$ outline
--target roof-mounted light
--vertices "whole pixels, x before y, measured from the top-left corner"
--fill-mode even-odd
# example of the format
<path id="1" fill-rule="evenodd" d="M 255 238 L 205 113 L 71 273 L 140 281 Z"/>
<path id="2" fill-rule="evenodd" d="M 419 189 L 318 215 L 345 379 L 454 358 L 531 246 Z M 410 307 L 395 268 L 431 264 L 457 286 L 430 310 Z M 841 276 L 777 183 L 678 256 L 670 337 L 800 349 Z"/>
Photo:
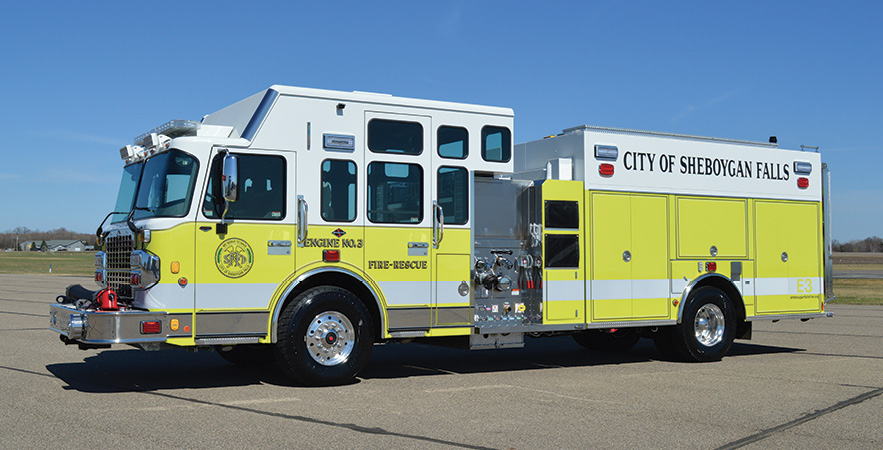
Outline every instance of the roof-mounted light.
<path id="1" fill-rule="evenodd" d="M 618 157 L 618 147 L 610 145 L 595 145 L 595 159 L 616 160 Z"/>
<path id="2" fill-rule="evenodd" d="M 812 165 L 810 162 L 798 161 L 794 161 L 793 165 L 793 169 L 795 173 L 800 174 L 804 174 L 809 175 L 812 171 Z"/>
<path id="3" fill-rule="evenodd" d="M 135 157 L 135 156 L 141 148 L 136 145 L 127 145 L 119 149 L 121 159 L 125 160 L 129 160 Z"/>
<path id="4" fill-rule="evenodd" d="M 164 135 L 170 138 L 185 136 L 195 136 L 200 126 L 200 122 L 189 120 L 172 120 L 153 129 L 135 138 L 135 144 L 141 145 L 149 148 L 160 144 L 161 143 L 158 139 L 158 135 Z M 154 145 L 151 146 L 143 145 L 142 142 Z"/>

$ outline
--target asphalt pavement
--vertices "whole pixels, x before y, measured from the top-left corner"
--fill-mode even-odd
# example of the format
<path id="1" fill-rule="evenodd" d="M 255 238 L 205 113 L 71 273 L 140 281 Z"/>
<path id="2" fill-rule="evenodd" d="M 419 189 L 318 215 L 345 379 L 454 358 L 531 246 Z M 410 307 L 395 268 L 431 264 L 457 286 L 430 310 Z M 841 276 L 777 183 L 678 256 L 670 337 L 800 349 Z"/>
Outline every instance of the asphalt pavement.
<path id="1" fill-rule="evenodd" d="M 214 353 L 176 350 L 147 352 L 124 346 L 86 351 L 63 345 L 48 327 L 48 304 L 70 283 L 92 284 L 88 278 L 0 273 L 0 448 L 85 448 L 94 447 L 131 448 L 488 448 L 511 449 L 556 448 L 883 448 L 883 306 L 830 305 L 834 318 L 756 323 L 752 341 L 736 341 L 730 355 L 715 363 L 683 363 L 664 360 L 649 340 L 643 340 L 627 355 L 609 355 L 585 350 L 567 336 L 527 340 L 525 349 L 469 351 L 411 343 L 378 346 L 362 376 L 350 385 L 326 388 L 305 388 L 291 385 L 276 368 L 252 369 L 231 365 Z"/>

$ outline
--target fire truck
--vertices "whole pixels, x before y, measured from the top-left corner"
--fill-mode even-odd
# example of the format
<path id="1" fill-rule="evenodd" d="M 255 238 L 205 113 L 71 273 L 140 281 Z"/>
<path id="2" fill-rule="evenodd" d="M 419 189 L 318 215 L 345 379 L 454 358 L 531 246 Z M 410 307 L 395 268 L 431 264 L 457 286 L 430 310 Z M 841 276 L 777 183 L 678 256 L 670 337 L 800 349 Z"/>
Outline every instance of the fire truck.
<path id="1" fill-rule="evenodd" d="M 582 346 L 603 351 L 628 351 L 641 337 L 652 339 L 661 352 L 684 361 L 715 361 L 725 356 L 735 339 L 750 339 L 753 322 L 826 317 L 825 302 L 832 297 L 828 171 L 817 150 L 784 150 L 774 142 L 757 142 L 581 125 L 539 140 L 513 145 L 512 109 L 395 97 L 383 94 L 274 86 L 195 121 L 174 120 L 144 134 L 119 150 L 124 166 L 115 207 L 97 230 L 101 250 L 95 256 L 95 290 L 72 285 L 50 305 L 50 326 L 64 342 L 85 349 L 127 344 L 149 351 L 176 347 L 213 349 L 235 364 L 276 364 L 292 379 L 309 386 L 347 383 L 366 365 L 374 345 L 394 341 L 436 342 L 472 349 L 518 348 L 528 338 L 570 334 Z"/>

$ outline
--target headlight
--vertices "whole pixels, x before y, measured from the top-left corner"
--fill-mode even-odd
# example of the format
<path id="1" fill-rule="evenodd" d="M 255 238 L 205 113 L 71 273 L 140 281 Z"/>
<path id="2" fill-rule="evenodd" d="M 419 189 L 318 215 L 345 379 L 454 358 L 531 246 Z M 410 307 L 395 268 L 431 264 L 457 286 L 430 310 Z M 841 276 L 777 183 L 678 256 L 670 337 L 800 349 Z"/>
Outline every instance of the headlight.
<path id="1" fill-rule="evenodd" d="M 105 252 L 100 251 L 95 254 L 95 269 L 94 280 L 99 287 L 103 289 L 107 287 L 107 256 Z"/>

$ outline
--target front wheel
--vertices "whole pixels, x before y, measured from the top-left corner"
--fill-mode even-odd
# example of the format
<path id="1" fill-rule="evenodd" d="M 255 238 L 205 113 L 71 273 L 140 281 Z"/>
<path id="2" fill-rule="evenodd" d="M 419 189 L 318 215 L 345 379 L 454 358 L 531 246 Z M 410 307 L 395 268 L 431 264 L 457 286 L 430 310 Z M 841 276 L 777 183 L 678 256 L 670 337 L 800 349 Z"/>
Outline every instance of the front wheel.
<path id="1" fill-rule="evenodd" d="M 684 307 L 682 322 L 673 329 L 668 342 L 673 353 L 683 359 L 702 362 L 719 360 L 729 351 L 735 336 L 735 314 L 734 309 L 727 295 L 718 288 L 705 286 L 698 289 L 690 295 Z"/>
<path id="2" fill-rule="evenodd" d="M 283 371 L 296 381 L 309 385 L 333 385 L 345 383 L 353 378 L 367 364 L 373 345 L 373 325 L 364 304 L 349 291 L 335 287 L 316 287 L 303 292 L 284 307 L 280 317 L 278 341 L 275 348 L 276 358 Z"/>

